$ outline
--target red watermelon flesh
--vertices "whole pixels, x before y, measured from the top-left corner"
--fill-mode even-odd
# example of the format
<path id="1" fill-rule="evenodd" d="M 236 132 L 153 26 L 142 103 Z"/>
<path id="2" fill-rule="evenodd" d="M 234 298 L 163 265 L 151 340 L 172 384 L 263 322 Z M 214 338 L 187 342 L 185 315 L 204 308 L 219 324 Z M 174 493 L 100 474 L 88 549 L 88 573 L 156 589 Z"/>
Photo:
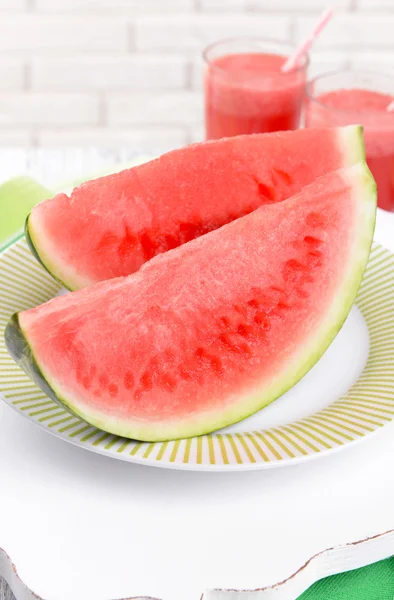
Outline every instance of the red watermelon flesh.
<path id="1" fill-rule="evenodd" d="M 354 301 L 367 261 L 373 234 L 376 205 L 376 186 L 364 162 L 322 177 L 287 201 L 263 207 L 240 219 L 152 260 L 133 275 L 108 281 L 52 300 L 41 306 L 20 313 L 9 325 L 6 333 L 8 348 L 16 360 L 48 392 L 90 423 L 112 433 L 142 440 L 154 441 L 204 434 L 240 420 L 267 405 L 297 382 L 318 360 L 340 329 Z"/>
<path id="2" fill-rule="evenodd" d="M 33 251 L 48 270 L 69 289 L 78 289 L 103 280 L 133 273 L 154 256 L 198 237 L 254 210 L 263 204 L 270 204 L 284 200 L 318 177 L 340 167 L 351 165 L 364 158 L 361 128 L 357 125 L 345 128 L 327 129 L 309 129 L 230 138 L 198 144 L 174 151 L 148 163 L 80 185 L 70 195 L 60 194 L 34 208 L 28 219 L 26 233 Z"/>

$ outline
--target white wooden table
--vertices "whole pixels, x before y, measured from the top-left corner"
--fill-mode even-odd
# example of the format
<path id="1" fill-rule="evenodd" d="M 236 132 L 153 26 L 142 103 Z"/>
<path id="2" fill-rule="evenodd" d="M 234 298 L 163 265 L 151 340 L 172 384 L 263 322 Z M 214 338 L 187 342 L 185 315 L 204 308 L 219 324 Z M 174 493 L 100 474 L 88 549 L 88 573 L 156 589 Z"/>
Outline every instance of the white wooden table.
<path id="1" fill-rule="evenodd" d="M 5 579 L 0 578 L 0 600 L 15 600 L 15 598 L 11 591 L 9 587 L 4 580 Z"/>
<path id="2" fill-rule="evenodd" d="M 356 541 L 394 528 L 394 424 L 388 425 L 369 439 L 342 452 L 307 464 L 258 472 L 212 474 L 162 470 L 124 463 L 83 451 L 48 435 L 2 404 L 0 410 L 0 546 L 9 553 L 25 583 L 45 600 L 106 600 L 150 595 L 161 600 L 199 600 L 204 589 L 221 587 L 243 589 L 259 588 L 281 581 L 298 569 L 313 555 L 329 547 Z M 27 171 L 47 185 L 72 179 L 71 167 L 59 167 L 59 157 L 52 154 L 38 158 L 31 153 L 5 158 L 0 150 L 0 180 Z M 376 239 L 394 251 L 394 216 L 379 212 Z M 82 158 L 75 159 L 80 173 L 99 170 L 114 159 L 111 154 L 100 155 L 90 170 Z M 394 540 L 381 551 L 386 556 L 394 553 Z M 236 595 L 228 600 L 255 600 L 249 595 Z M 5 450 L 11 443 L 15 449 L 11 458 L 6 455 Z M 0 591 L 0 600 L 9 600 L 8 592 Z"/>

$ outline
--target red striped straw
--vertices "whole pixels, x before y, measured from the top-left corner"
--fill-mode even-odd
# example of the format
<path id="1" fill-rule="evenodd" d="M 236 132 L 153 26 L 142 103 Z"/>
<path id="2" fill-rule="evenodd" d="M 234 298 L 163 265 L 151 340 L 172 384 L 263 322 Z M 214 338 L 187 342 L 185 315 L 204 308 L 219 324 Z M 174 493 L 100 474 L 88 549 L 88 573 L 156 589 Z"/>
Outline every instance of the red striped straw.
<path id="1" fill-rule="evenodd" d="M 327 8 L 323 12 L 308 38 L 304 41 L 300 45 L 281 67 L 282 72 L 287 72 L 291 70 L 296 67 L 299 61 L 309 50 L 316 39 L 331 19 L 333 12 L 333 8 Z"/>

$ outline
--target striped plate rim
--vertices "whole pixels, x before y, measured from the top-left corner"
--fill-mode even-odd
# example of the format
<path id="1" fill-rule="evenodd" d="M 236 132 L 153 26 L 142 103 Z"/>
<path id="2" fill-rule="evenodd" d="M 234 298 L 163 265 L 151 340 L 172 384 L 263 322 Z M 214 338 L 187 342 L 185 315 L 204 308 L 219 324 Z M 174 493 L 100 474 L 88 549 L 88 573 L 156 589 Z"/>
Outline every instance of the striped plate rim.
<path id="1" fill-rule="evenodd" d="M 143 443 L 130 440 L 101 431 L 62 409 L 45 395 L 14 362 L 7 352 L 2 334 L 0 341 L 0 393 L 4 400 L 17 411 L 52 434 L 81 447 L 123 460 L 169 468 L 203 470 L 231 470 L 261 468 L 285 465 L 313 458 L 338 450 L 375 432 L 394 419 L 394 254 L 374 243 L 369 261 L 356 302 L 368 326 L 370 337 L 370 351 L 366 365 L 360 377 L 346 394 L 326 408 L 293 423 L 264 430 L 236 433 L 217 433 L 189 439 L 155 443 Z M 3 330 L 11 314 L 46 301 L 58 293 L 59 286 L 34 259 L 22 237 L 0 255 L 0 328 Z"/>

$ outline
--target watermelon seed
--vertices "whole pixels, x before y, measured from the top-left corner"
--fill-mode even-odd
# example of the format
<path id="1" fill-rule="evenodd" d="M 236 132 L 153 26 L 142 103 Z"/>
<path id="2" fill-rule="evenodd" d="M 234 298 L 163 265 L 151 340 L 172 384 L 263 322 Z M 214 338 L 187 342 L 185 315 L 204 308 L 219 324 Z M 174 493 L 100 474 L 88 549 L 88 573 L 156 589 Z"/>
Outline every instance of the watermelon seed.
<path id="1" fill-rule="evenodd" d="M 229 334 L 224 333 L 222 334 L 220 334 L 219 339 L 220 342 L 228 348 L 232 350 L 233 349 L 233 345 L 228 335 Z"/>
<path id="2" fill-rule="evenodd" d="M 275 194 L 274 189 L 261 182 L 257 181 L 258 193 L 264 202 L 275 202 Z"/>
<path id="3" fill-rule="evenodd" d="M 270 286 L 270 288 L 272 291 L 279 292 L 279 294 L 286 294 L 285 290 L 281 287 L 277 286 Z"/>
<path id="4" fill-rule="evenodd" d="M 309 246 L 310 246 L 314 248 L 319 248 L 323 243 L 324 242 L 316 237 L 312 236 L 307 235 L 309 236 L 305 236 L 303 241 Z"/>
<path id="5" fill-rule="evenodd" d="M 250 326 L 246 323 L 240 323 L 239 326 L 238 324 L 237 333 L 243 337 L 249 337 L 253 334 L 253 330 L 251 326 Z"/>
<path id="6" fill-rule="evenodd" d="M 319 266 L 322 264 L 322 254 L 320 251 L 317 250 L 308 252 L 307 256 L 307 260 L 308 266 L 312 267 Z"/>
<path id="7" fill-rule="evenodd" d="M 125 232 L 123 237 L 120 243 L 119 243 L 117 251 L 119 256 L 123 259 L 125 258 L 133 252 L 136 245 L 137 239 L 135 235 L 131 232 L 127 226 L 125 226 Z"/>
<path id="8" fill-rule="evenodd" d="M 273 168 L 273 180 L 277 187 L 278 186 L 282 183 L 283 183 L 287 186 L 291 185 L 292 181 L 291 176 L 290 178 L 289 174 L 282 170 L 281 169 Z"/>
<path id="9" fill-rule="evenodd" d="M 135 383 L 133 374 L 129 371 L 128 370 L 125 374 L 124 379 L 124 385 L 126 389 L 130 390 L 134 387 L 134 383 Z"/>
<path id="10" fill-rule="evenodd" d="M 247 303 L 250 307 L 254 308 L 258 308 L 259 304 L 256 299 L 251 299 L 253 300 L 249 300 Z"/>
<path id="11" fill-rule="evenodd" d="M 260 325 L 263 330 L 267 331 L 271 329 L 271 324 L 267 317 L 266 313 L 262 311 L 258 311 L 260 312 L 257 312 L 254 318 L 254 322 L 259 325 Z"/>
<path id="12" fill-rule="evenodd" d="M 226 317 L 224 316 L 219 318 L 219 323 L 225 325 L 227 327 L 229 327 L 231 323 L 230 324 L 230 320 Z"/>
<path id="13" fill-rule="evenodd" d="M 235 304 L 234 307 L 234 309 L 237 313 L 243 315 L 241 316 L 246 316 L 246 309 L 245 307 L 241 305 Z"/>
<path id="14" fill-rule="evenodd" d="M 180 240 L 181 244 L 192 240 L 196 238 L 198 234 L 197 231 L 197 227 L 195 224 L 191 223 L 180 223 L 179 228 Z M 196 221 L 196 223 L 198 218 L 197 216 Z"/>
<path id="15" fill-rule="evenodd" d="M 220 358 L 207 352 L 204 348 L 200 347 L 195 351 L 196 357 L 202 362 L 203 360 L 209 363 L 212 369 L 218 374 L 223 374 L 224 371 L 222 363 Z"/>
<path id="16" fill-rule="evenodd" d="M 145 260 L 149 260 L 155 256 L 157 252 L 157 242 L 151 239 L 147 231 L 143 231 L 140 236 L 139 239 L 143 252 Z"/>
<path id="17" fill-rule="evenodd" d="M 140 387 L 141 391 L 148 391 L 152 389 L 152 377 L 150 373 L 148 372 L 144 372 L 140 380 Z"/>
<path id="18" fill-rule="evenodd" d="M 176 237 L 169 234 L 168 234 L 166 235 L 165 236 L 165 240 L 166 250 L 174 249 L 180 245 L 180 240 L 178 239 L 176 239 Z"/>
<path id="19" fill-rule="evenodd" d="M 195 352 L 195 356 L 198 358 L 204 358 L 205 354 L 205 352 L 204 348 L 200 347 L 198 347 Z"/>
<path id="20" fill-rule="evenodd" d="M 115 397 L 118 392 L 118 387 L 116 384 L 112 383 L 108 386 L 108 391 L 111 397 Z"/>
<path id="21" fill-rule="evenodd" d="M 235 346 L 237 353 L 241 353 L 247 356 L 251 356 L 252 352 L 250 347 L 249 346 L 249 345 L 244 342 L 240 343 L 237 348 Z"/>
<path id="22" fill-rule="evenodd" d="M 282 301 L 279 301 L 277 305 L 277 309 L 282 310 L 287 310 L 291 309 L 291 306 L 288 304 Z"/>
<path id="23" fill-rule="evenodd" d="M 297 271 L 301 272 L 307 270 L 307 266 L 303 264 L 299 261 L 296 259 L 291 259 L 285 262 L 285 269 L 289 271 Z"/>

